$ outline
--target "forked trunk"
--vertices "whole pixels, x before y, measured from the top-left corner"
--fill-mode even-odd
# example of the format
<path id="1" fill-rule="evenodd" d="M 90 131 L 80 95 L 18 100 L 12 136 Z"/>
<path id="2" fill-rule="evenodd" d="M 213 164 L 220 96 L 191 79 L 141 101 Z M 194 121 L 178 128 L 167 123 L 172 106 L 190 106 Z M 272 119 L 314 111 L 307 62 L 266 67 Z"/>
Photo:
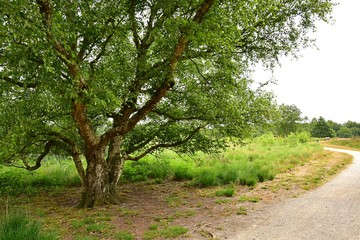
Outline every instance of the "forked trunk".
<path id="1" fill-rule="evenodd" d="M 118 195 L 116 190 L 117 184 L 123 168 L 124 160 L 120 155 L 119 150 L 117 154 L 109 154 L 108 158 L 109 159 L 105 160 L 105 150 L 99 151 L 93 151 L 86 155 L 88 166 L 87 166 L 81 201 L 79 205 L 81 207 L 87 208 L 91 208 L 97 205 L 112 204 L 118 204 L 119 200 Z"/>

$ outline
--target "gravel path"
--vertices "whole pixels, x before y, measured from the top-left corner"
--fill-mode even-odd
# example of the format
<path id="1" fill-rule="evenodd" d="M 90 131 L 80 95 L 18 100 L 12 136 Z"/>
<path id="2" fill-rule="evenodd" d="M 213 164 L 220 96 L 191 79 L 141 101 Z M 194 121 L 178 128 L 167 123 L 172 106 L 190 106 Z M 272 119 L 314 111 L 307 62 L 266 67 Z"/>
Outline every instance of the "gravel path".
<path id="1" fill-rule="evenodd" d="M 260 213 L 259 219 L 250 227 L 237 233 L 235 237 L 226 239 L 255 240 L 298 240 L 356 240 L 360 239 L 360 152 L 345 150 L 326 148 L 328 150 L 344 152 L 354 156 L 354 161 L 350 166 L 330 182 L 315 191 L 309 192 L 299 198 L 289 200 L 274 205 Z"/>

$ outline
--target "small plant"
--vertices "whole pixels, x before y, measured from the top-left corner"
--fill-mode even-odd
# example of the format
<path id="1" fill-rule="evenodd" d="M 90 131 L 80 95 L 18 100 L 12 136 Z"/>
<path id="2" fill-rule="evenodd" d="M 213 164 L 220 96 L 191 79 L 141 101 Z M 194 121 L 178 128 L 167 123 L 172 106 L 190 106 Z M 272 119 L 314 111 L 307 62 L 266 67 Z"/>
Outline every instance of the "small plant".
<path id="1" fill-rule="evenodd" d="M 256 203 L 260 201 L 262 199 L 258 197 L 242 196 L 239 198 L 239 202 L 249 202 Z"/>
<path id="2" fill-rule="evenodd" d="M 103 223 L 91 223 L 93 224 L 89 224 L 87 227 L 87 231 L 90 232 L 102 232 L 106 227 L 107 226 Z"/>
<path id="3" fill-rule="evenodd" d="M 118 240 L 134 240 L 134 236 L 130 233 L 126 231 L 119 231 L 118 233 L 117 231 L 116 238 Z"/>
<path id="4" fill-rule="evenodd" d="M 219 197 L 222 196 L 229 197 L 233 197 L 235 193 L 235 189 L 232 187 L 228 187 L 230 188 L 226 188 L 218 190 L 215 193 L 215 195 Z"/>
<path id="5" fill-rule="evenodd" d="M 150 240 L 158 238 L 164 238 L 168 239 L 171 238 L 175 238 L 179 236 L 187 233 L 187 228 L 180 226 L 166 226 L 166 227 L 162 229 L 158 229 L 152 230 L 145 232 L 144 237 L 145 240 Z"/>
<path id="6" fill-rule="evenodd" d="M 239 215 L 247 215 L 247 209 L 244 207 L 240 206 L 236 214 Z"/>
<path id="7" fill-rule="evenodd" d="M 165 199 L 165 200 L 170 207 L 177 207 L 183 204 L 183 200 L 177 195 L 176 194 L 172 194 L 168 196 Z"/>

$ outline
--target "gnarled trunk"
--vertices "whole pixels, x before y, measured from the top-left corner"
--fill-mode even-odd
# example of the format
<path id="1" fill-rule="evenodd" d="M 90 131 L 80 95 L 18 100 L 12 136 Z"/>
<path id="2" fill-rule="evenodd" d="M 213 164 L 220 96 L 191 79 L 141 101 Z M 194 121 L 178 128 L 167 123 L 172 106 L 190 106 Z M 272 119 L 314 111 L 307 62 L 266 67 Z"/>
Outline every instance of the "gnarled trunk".
<path id="1" fill-rule="evenodd" d="M 122 139 L 117 137 L 111 141 L 107 159 L 105 159 L 105 149 L 95 150 L 88 151 L 85 155 L 88 164 L 85 177 L 81 201 L 79 205 L 80 207 L 91 208 L 96 205 L 111 204 L 119 204 L 119 198 L 116 189 L 122 170 L 125 160 L 120 153 L 120 147 Z"/>
<path id="2" fill-rule="evenodd" d="M 80 207 L 84 207 L 91 208 L 95 205 L 101 205 L 106 203 L 106 194 L 108 191 L 109 184 L 108 183 L 108 177 L 106 163 L 104 156 L 104 149 L 98 150 L 91 150 L 87 151 L 85 155 L 87 162 L 87 166 L 82 196 L 80 204 L 79 203 Z"/>
<path id="3" fill-rule="evenodd" d="M 118 197 L 116 189 L 119 180 L 122 173 L 123 167 L 125 162 L 125 158 L 121 155 L 120 151 L 123 138 L 124 137 L 118 136 L 113 139 L 110 143 L 108 154 L 107 164 L 108 164 L 109 195 L 109 200 L 112 200 L 111 204 L 112 203 L 118 203 Z"/>

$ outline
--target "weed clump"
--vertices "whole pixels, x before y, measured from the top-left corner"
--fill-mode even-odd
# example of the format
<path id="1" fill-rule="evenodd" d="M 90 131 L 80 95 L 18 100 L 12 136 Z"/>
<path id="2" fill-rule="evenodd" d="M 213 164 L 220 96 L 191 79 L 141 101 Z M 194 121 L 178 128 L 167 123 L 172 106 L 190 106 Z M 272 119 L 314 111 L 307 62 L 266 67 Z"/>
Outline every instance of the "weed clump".
<path id="1" fill-rule="evenodd" d="M 31 221 L 24 213 L 16 212 L 18 213 L 11 213 L 5 216 L 0 223 L 0 240 L 25 240 L 23 239 L 30 240 L 50 240 L 57 239 L 56 237 L 48 233 L 41 231 L 41 224 L 35 221 Z"/>

